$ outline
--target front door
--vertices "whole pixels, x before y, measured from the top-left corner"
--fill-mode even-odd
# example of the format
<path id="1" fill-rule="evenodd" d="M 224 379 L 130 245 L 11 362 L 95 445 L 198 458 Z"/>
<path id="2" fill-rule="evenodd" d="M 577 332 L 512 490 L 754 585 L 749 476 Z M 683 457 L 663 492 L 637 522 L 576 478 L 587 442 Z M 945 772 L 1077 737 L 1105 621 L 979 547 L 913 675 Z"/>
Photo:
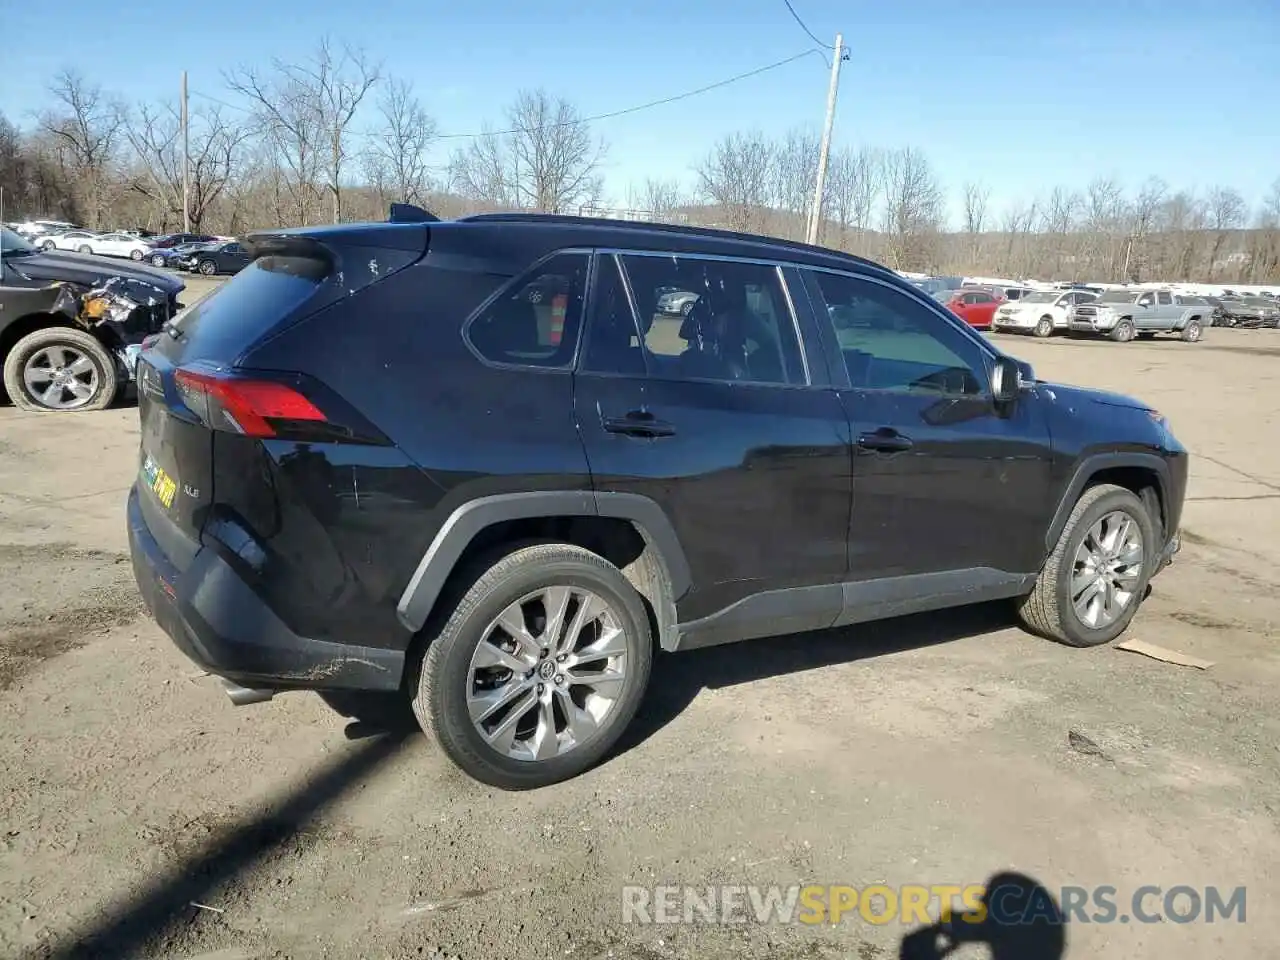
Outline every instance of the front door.
<path id="1" fill-rule="evenodd" d="M 1035 572 L 1043 559 L 1044 533 L 1055 505 L 1049 500 L 1050 442 L 1042 411 L 1031 395 L 998 410 L 990 397 L 987 352 L 976 338 L 921 299 L 874 278 L 812 270 L 808 275 L 810 292 L 828 309 L 817 314 L 840 317 L 834 335 L 849 378 L 849 388 L 840 392 L 850 420 L 854 444 L 854 503 L 850 533 L 850 579 L 867 581 L 957 571 L 979 583 Z"/>
<path id="2" fill-rule="evenodd" d="M 825 586 L 802 597 L 780 593 L 759 607 L 760 616 L 737 616 L 737 635 L 706 642 L 829 626 L 840 610 L 838 583 L 845 578 L 851 480 L 848 425 L 835 391 L 812 383 L 826 379 L 825 365 L 812 377 L 781 271 L 774 265 L 677 254 L 598 254 L 587 339 L 575 379 L 575 408 L 597 491 L 637 493 L 656 501 L 671 522 L 688 560 L 693 588 L 676 603 L 680 624 L 706 623 L 739 601 L 794 587 Z"/>

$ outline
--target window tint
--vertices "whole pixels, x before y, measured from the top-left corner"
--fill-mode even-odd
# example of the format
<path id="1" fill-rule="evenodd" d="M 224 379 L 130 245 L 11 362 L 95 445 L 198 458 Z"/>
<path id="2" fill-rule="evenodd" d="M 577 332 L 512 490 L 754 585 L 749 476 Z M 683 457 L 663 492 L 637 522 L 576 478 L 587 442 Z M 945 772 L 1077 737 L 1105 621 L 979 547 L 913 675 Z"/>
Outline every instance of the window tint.
<path id="1" fill-rule="evenodd" d="M 1166 292 L 1160 292 L 1158 295 L 1158 301 L 1160 305 L 1168 305 L 1172 304 L 1172 298 L 1170 293 Z"/>
<path id="2" fill-rule="evenodd" d="M 911 393 L 978 395 L 986 392 L 987 379 L 980 351 L 965 335 L 918 301 L 895 289 L 864 279 L 817 272 L 813 274 L 822 292 L 853 387 Z"/>
<path id="3" fill-rule="evenodd" d="M 538 367 L 565 367 L 571 363 L 582 313 L 583 296 L 588 258 L 585 254 L 559 254 L 546 261 L 505 289 L 499 297 L 469 323 L 466 335 L 474 349 L 483 357 L 492 362 Z"/>
<path id="4" fill-rule="evenodd" d="M 670 255 L 658 256 L 621 256 L 635 299 L 651 376 L 672 379 L 706 379 L 773 384 L 801 384 L 805 382 L 801 355 L 793 321 L 777 269 L 766 265 Z"/>
<path id="5" fill-rule="evenodd" d="M 638 328 L 624 288 L 616 259 L 609 254 L 598 258 L 594 293 L 585 349 L 583 369 L 591 372 L 643 376 L 646 372 L 644 354 L 640 341 Z"/>

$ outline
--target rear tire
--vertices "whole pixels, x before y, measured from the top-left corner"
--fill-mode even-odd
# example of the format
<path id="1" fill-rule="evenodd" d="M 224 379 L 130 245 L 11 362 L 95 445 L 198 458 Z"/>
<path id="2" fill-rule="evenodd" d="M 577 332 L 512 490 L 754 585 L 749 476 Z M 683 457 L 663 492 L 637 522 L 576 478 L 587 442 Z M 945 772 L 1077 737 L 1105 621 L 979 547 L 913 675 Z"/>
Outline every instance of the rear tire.
<path id="1" fill-rule="evenodd" d="M 1131 491 L 1115 485 L 1101 484 L 1085 491 L 1075 505 L 1054 548 L 1038 577 L 1032 592 L 1018 601 L 1018 615 L 1031 631 L 1043 637 L 1076 647 L 1096 646 L 1110 642 L 1127 628 L 1142 602 L 1159 547 L 1156 542 L 1156 524 L 1145 505 Z M 1126 517 L 1136 525 L 1141 539 L 1141 555 L 1135 563 L 1136 577 L 1129 586 L 1129 599 L 1112 621 L 1096 626 L 1086 623 L 1077 610 L 1073 590 L 1088 574 L 1077 561 L 1082 545 L 1098 523 L 1111 516 Z"/>
<path id="2" fill-rule="evenodd" d="M 77 252 L 84 254 L 92 254 L 92 249 L 88 244 L 84 244 L 77 247 Z"/>
<path id="3" fill-rule="evenodd" d="M 1197 318 L 1192 318 L 1184 327 L 1180 333 L 1181 339 L 1186 342 L 1197 342 L 1201 339 L 1203 330 L 1201 321 Z"/>
<path id="4" fill-rule="evenodd" d="M 130 253 L 130 259 L 136 262 L 140 262 L 143 258 L 144 255 L 142 251 L 134 249 Z"/>
<path id="5" fill-rule="evenodd" d="M 574 545 L 555 543 L 521 547 L 495 561 L 474 580 L 451 609 L 446 609 L 427 632 L 428 642 L 411 706 L 423 729 L 464 772 L 483 783 L 509 790 L 533 789 L 574 777 L 598 763 L 612 748 L 635 715 L 649 679 L 652 657 L 650 622 L 641 596 L 614 565 L 595 554 Z M 602 668 L 623 675 L 608 685 L 614 700 L 572 733 L 583 737 L 582 742 L 559 746 L 560 737 L 572 738 L 565 697 L 580 689 L 574 677 L 558 688 L 549 675 L 557 670 L 573 671 L 573 664 L 558 668 L 554 639 L 543 638 L 546 605 L 537 600 L 542 591 L 562 588 L 600 600 L 622 635 L 623 654 Z M 482 644 L 494 650 L 493 638 L 515 637 L 496 623 L 524 598 L 531 609 L 544 611 L 540 627 L 536 611 L 526 623 L 532 650 L 527 672 L 502 665 L 477 668 L 477 653 Z M 492 720 L 473 720 L 479 694 L 495 694 L 499 689 L 510 692 L 511 709 L 493 709 Z M 555 739 L 546 758 L 534 760 L 546 716 Z M 481 731 L 485 722 L 504 728 L 510 721 L 514 739 L 503 748 L 497 730 Z M 606 630 L 603 617 L 587 621 L 581 636 L 591 640 L 593 630 Z M 522 646 L 513 643 L 506 655 L 524 658 Z M 595 698 L 594 687 L 588 679 L 585 696 Z M 479 679 L 492 677 L 491 686 L 481 686 Z M 539 707 L 544 690 L 549 707 Z M 591 671 L 578 671 L 576 677 L 591 676 Z M 593 709 L 604 705 L 593 700 L 587 704 Z M 580 657 L 590 643 L 577 646 Z"/>

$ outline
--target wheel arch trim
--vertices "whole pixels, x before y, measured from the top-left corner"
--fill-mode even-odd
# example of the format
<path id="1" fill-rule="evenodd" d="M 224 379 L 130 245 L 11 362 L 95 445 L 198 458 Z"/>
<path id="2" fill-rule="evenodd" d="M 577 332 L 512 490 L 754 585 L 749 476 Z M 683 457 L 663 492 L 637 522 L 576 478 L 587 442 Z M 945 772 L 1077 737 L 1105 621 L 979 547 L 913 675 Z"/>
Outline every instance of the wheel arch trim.
<path id="1" fill-rule="evenodd" d="M 1159 487 L 1162 509 L 1167 511 L 1170 482 L 1168 464 L 1156 454 L 1136 452 L 1103 452 L 1087 456 L 1077 464 L 1060 500 L 1046 534 L 1045 545 L 1047 550 L 1052 551 L 1058 540 L 1075 504 L 1092 477 L 1105 470 L 1120 468 L 1137 468 L 1149 470 L 1154 474 Z"/>
<path id="2" fill-rule="evenodd" d="M 397 616 L 403 626 L 415 634 L 424 626 L 447 580 L 473 539 L 486 528 L 506 521 L 547 517 L 599 516 L 627 520 L 656 551 L 660 561 L 665 567 L 673 602 L 685 594 L 691 586 L 690 568 L 681 544 L 667 515 L 655 501 L 639 494 L 580 491 L 539 491 L 492 495 L 471 500 L 452 511 L 439 529 L 408 582 L 397 605 Z"/>

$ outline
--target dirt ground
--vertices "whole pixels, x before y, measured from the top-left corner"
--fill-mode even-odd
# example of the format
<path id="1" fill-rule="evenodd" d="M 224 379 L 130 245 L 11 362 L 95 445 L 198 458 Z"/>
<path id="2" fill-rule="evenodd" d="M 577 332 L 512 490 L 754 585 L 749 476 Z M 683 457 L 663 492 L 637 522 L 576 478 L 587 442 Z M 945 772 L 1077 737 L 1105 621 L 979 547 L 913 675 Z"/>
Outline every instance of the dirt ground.
<path id="1" fill-rule="evenodd" d="M 1155 402 L 1194 455 L 1182 555 L 1159 579 L 1129 635 L 1214 661 L 1204 672 L 1109 649 L 1072 650 L 1026 636 L 1001 604 L 662 658 L 637 726 L 615 758 L 578 780 L 531 794 L 504 794 L 466 780 L 414 729 L 392 722 L 388 734 L 344 717 L 310 693 L 237 709 L 140 612 L 127 558 L 122 504 L 136 468 L 135 409 L 54 418 L 0 409 L 0 887 L 0 955 L 198 958 L 422 957 L 711 958 L 894 958 L 909 927 L 849 920 L 836 926 L 641 926 L 622 922 L 624 884 L 977 884 L 1001 869 L 1021 870 L 1049 888 L 1113 884 L 1124 898 L 1142 885 L 1248 887 L 1247 923 L 1067 923 L 1067 956 L 1092 958 L 1276 956 L 1273 912 L 1280 855 L 1280 459 L 1280 332 L 1212 330 L 1203 344 L 999 340 L 1049 378 L 1120 390 Z M 1093 753 L 1071 747 L 1071 730 L 1098 745 Z"/>

